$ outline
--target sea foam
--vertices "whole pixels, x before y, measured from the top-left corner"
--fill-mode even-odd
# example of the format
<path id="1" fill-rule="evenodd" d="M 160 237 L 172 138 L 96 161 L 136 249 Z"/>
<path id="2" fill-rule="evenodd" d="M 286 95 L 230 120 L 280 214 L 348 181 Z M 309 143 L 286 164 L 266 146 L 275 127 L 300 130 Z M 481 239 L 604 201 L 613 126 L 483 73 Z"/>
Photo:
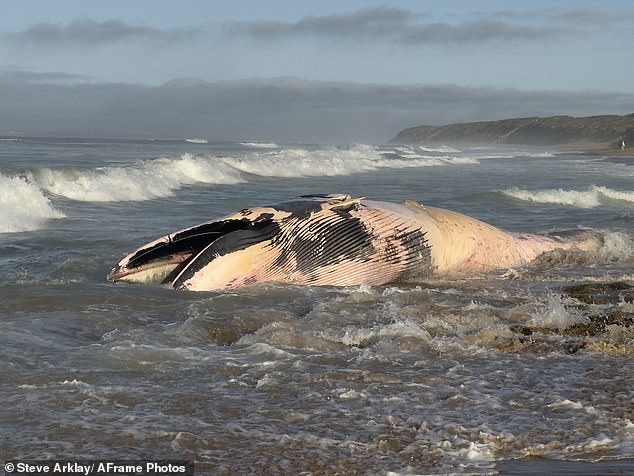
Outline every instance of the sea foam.
<path id="1" fill-rule="evenodd" d="M 589 319 L 575 308 L 577 304 L 576 300 L 562 295 L 550 293 L 547 297 L 547 302 L 545 306 L 541 307 L 533 313 L 532 317 L 528 322 L 529 325 L 550 328 L 555 328 L 561 330 L 565 329 L 575 324 L 589 322 Z"/>
<path id="2" fill-rule="evenodd" d="M 247 147 L 256 148 L 266 149 L 270 149 L 279 148 L 278 144 L 271 142 L 241 142 L 240 144 L 243 146 Z"/>
<path id="3" fill-rule="evenodd" d="M 563 205 L 578 208 L 595 208 L 600 206 L 608 200 L 616 200 L 621 201 L 634 202 L 634 192 L 630 191 L 618 191 L 607 187 L 591 185 L 588 189 L 582 191 L 558 189 L 550 189 L 531 191 L 515 187 L 502 191 L 503 194 L 519 200 L 543 204 L 548 204 Z"/>
<path id="4" fill-rule="evenodd" d="M 362 145 L 356 145 L 349 148 L 339 148 L 333 147 L 317 150 L 312 150 L 301 148 L 290 148 L 252 153 L 245 156 L 224 158 L 224 163 L 240 171 L 260 176 L 275 177 L 297 177 L 340 176 L 389 168 L 393 169 L 438 166 L 473 164 L 478 164 L 478 160 L 468 157 L 438 156 L 424 156 L 391 158 L 385 157 L 383 153 L 374 146 Z"/>
<path id="5" fill-rule="evenodd" d="M 216 184 L 234 184 L 242 181 L 240 173 L 219 161 L 216 157 L 198 156 L 184 154 L 179 158 L 164 158 L 142 161 L 134 165 L 125 167 L 103 167 L 91 169 L 39 169 L 29 173 L 29 179 L 48 191 L 78 201 L 109 202 L 149 200 L 173 195 L 174 191 L 186 185 L 195 183 Z"/>
<path id="6" fill-rule="evenodd" d="M 281 148 L 272 143 L 255 145 L 252 151 L 235 156 L 197 155 L 186 153 L 177 158 L 167 157 L 140 161 L 132 165 L 89 168 L 44 168 L 32 170 L 25 175 L 28 181 L 35 184 L 45 191 L 74 200 L 90 202 L 116 202 L 149 200 L 171 196 L 182 187 L 195 184 L 234 184 L 250 179 L 246 174 L 265 177 L 314 177 L 341 176 L 384 169 L 398 169 L 439 166 L 450 166 L 480 164 L 476 158 L 456 156 L 446 153 L 440 156 L 422 154 L 414 156 L 387 154 L 376 147 L 367 145 L 359 145 L 343 148 L 333 146 L 315 150 L 301 147 Z"/>
<path id="7" fill-rule="evenodd" d="M 64 218 L 64 214 L 53 207 L 49 200 L 37 186 L 20 177 L 8 177 L 0 174 L 0 233 L 12 233 L 36 230 L 42 228 L 47 220 L 51 219 Z"/>

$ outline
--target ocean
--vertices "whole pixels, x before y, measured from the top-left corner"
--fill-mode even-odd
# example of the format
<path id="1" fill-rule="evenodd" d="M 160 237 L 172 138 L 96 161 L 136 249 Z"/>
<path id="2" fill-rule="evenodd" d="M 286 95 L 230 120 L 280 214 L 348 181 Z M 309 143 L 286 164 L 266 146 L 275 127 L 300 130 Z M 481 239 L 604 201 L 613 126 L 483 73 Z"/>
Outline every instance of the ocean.
<path id="1" fill-rule="evenodd" d="M 292 144 L 265 142 L 216 142 L 202 139 L 132 140 L 7 137 L 0 139 L 0 385 L 0 460 L 68 459 L 134 461 L 160 459 L 193 460 L 197 474 L 530 474 L 536 470 L 559 474 L 634 474 L 634 193 L 634 157 L 609 157 L 547 148 Z M 603 233 L 605 246 L 597 253 L 558 253 L 525 267 L 482 274 L 432 277 L 408 284 L 341 288 L 263 284 L 229 292 L 187 292 L 145 285 L 107 283 L 106 274 L 126 253 L 162 235 L 253 206 L 273 204 L 308 193 L 343 193 L 396 203 L 406 199 L 465 213 L 512 232 L 555 233 L 586 228 Z"/>

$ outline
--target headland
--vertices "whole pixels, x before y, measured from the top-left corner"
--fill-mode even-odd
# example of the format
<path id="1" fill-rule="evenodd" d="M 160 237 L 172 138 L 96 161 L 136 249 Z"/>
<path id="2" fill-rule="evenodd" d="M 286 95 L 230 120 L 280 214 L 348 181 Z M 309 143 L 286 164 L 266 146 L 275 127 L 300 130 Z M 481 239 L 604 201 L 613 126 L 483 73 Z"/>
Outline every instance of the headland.
<path id="1" fill-rule="evenodd" d="M 615 155 L 632 155 L 634 151 L 634 114 L 624 115 L 605 115 L 582 117 L 560 116 L 515 118 L 491 121 L 460 123 L 439 126 L 421 125 L 401 130 L 389 143 L 414 144 L 447 143 L 454 144 L 495 144 L 560 147 L 570 148 L 597 153 L 605 151 Z"/>

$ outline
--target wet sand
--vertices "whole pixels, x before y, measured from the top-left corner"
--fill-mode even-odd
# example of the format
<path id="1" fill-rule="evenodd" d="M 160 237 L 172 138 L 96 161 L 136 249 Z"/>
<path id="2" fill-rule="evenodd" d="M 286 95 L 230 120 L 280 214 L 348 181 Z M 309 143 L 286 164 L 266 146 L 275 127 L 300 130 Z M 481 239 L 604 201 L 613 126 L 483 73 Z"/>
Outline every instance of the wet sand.
<path id="1" fill-rule="evenodd" d="M 593 155 L 617 157 L 634 157 L 634 147 L 629 146 L 622 150 L 622 149 L 616 147 L 612 144 L 593 142 L 574 142 L 554 146 L 554 150 L 567 151 L 577 151 L 582 154 L 587 155 Z"/>

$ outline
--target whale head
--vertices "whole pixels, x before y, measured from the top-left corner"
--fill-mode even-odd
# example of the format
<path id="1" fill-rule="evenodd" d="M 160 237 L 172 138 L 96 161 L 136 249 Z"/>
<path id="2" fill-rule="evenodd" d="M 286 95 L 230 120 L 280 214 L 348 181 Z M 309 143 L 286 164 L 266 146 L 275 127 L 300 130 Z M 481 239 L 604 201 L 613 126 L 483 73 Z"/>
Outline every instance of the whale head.
<path id="1" fill-rule="evenodd" d="M 174 288 L 200 291 L 226 289 L 262 282 L 277 282 L 297 284 L 332 285 L 383 284 L 393 281 L 407 272 L 428 264 L 429 252 L 424 233 L 417 224 L 392 206 L 385 209 L 380 206 L 381 202 L 371 202 L 345 195 L 309 195 L 271 206 L 244 209 L 232 215 L 166 235 L 139 248 L 122 259 L 108 274 L 108 279 L 115 282 L 137 282 L 167 285 Z"/>

